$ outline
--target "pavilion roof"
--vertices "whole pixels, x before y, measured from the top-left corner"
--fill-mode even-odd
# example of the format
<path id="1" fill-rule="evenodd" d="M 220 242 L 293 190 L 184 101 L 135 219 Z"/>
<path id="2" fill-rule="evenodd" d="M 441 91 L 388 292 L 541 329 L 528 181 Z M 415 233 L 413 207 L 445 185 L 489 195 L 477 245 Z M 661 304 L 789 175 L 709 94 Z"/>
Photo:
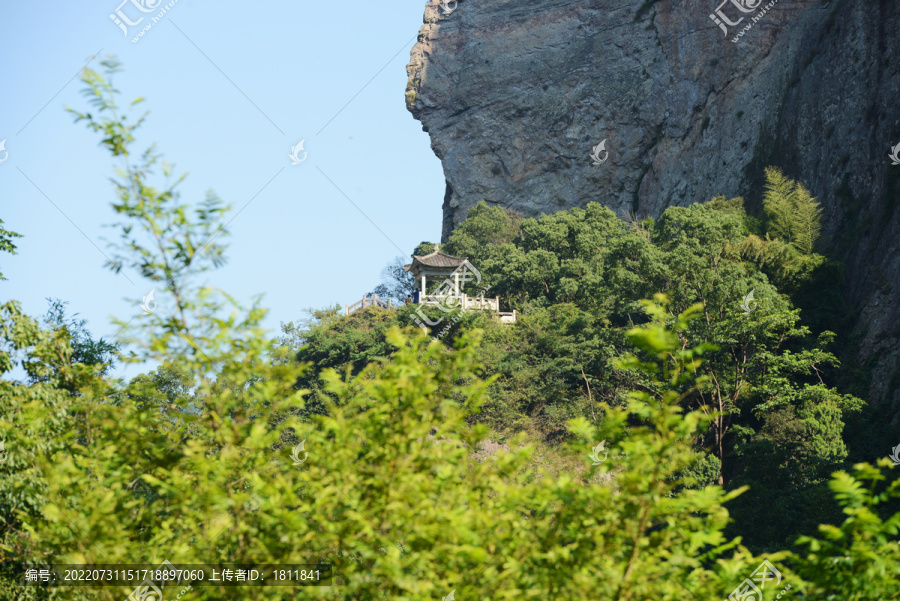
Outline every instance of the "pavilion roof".
<path id="1" fill-rule="evenodd" d="M 462 265 L 468 259 L 455 257 L 436 250 L 428 255 L 421 256 L 417 255 L 413 255 L 413 263 L 404 266 L 404 270 L 408 272 L 415 270 L 422 267 L 439 268 L 456 268 Z"/>

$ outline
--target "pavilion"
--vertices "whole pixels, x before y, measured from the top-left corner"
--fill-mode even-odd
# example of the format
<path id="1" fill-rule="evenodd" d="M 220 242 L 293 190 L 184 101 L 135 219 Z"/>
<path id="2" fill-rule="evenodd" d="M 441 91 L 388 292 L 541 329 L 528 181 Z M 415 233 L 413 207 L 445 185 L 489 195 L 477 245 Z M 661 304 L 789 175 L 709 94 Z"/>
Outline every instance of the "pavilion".
<path id="1" fill-rule="evenodd" d="M 415 277 L 417 291 L 413 302 L 424 305 L 439 305 L 445 307 L 458 307 L 462 310 L 485 310 L 494 312 L 505 322 L 515 321 L 515 312 L 505 314 L 499 312 L 499 297 L 485 299 L 483 289 L 480 296 L 471 297 L 461 291 L 467 282 L 474 281 L 480 284 L 481 276 L 477 269 L 465 258 L 456 257 L 440 252 L 436 243 L 433 252 L 423 256 L 413 255 L 413 263 L 404 266 L 404 270 Z M 428 281 L 436 281 L 443 282 L 428 295 Z"/>
<path id="2" fill-rule="evenodd" d="M 413 275 L 415 279 L 420 298 L 427 295 L 427 286 L 429 279 L 454 283 L 451 290 L 447 290 L 448 293 L 452 291 L 453 296 L 460 296 L 459 277 L 461 271 L 466 272 L 465 266 L 468 262 L 467 258 L 454 257 L 440 252 L 436 243 L 433 252 L 425 256 L 413 255 L 413 263 L 404 266 L 404 270 Z"/>

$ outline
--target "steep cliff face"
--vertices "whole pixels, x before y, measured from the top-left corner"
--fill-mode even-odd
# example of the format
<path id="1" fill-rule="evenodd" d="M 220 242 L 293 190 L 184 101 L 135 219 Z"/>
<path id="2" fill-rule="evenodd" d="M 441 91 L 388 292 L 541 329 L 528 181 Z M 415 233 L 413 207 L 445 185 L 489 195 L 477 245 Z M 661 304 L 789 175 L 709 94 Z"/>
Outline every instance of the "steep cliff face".
<path id="1" fill-rule="evenodd" d="M 528 216 L 600 202 L 621 214 L 657 215 L 667 207 L 705 201 L 720 194 L 758 201 L 763 167 L 776 164 L 808 186 L 823 204 L 830 249 L 846 261 L 860 353 L 875 373 L 869 397 L 886 403 L 893 415 L 900 407 L 900 168 L 887 157 L 892 145 L 900 143 L 900 0 L 725 0 L 556 0 L 461 0 L 445 5 L 429 0 L 419 40 L 411 52 L 407 106 L 431 137 L 433 149 L 443 164 L 447 185 L 444 203 L 444 238 L 479 200 L 516 209 Z"/>

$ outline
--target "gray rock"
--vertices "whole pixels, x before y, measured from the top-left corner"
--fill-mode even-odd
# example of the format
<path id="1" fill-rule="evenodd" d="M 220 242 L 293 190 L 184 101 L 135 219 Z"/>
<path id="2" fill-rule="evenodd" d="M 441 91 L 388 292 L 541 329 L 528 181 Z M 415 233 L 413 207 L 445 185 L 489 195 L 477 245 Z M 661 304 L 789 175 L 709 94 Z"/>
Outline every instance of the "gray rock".
<path id="1" fill-rule="evenodd" d="M 455 10 L 445 15 L 437 0 L 428 0 L 420 33 L 408 66 L 407 106 L 431 136 L 432 148 L 442 162 L 447 183 L 444 204 L 443 240 L 478 201 L 513 208 L 530 217 L 599 201 L 622 215 L 656 216 L 669 206 L 706 201 L 720 194 L 746 197 L 751 206 L 760 199 L 764 166 L 775 164 L 810 188 L 823 205 L 829 249 L 846 262 L 860 358 L 873 366 L 870 399 L 887 403 L 893 414 L 900 408 L 900 166 L 892 166 L 887 156 L 892 145 L 900 143 L 900 1 L 884 0 L 877 2 L 778 0 L 763 14 L 770 1 L 734 0 L 758 8 L 725 36 L 709 15 L 718 8 L 716 1 L 672 0 L 459 0 Z M 605 138 L 608 160 L 596 166 L 589 154 Z M 731 1 L 721 10 L 734 21 L 741 13 Z M 740 28 L 753 24 L 735 43 Z"/>

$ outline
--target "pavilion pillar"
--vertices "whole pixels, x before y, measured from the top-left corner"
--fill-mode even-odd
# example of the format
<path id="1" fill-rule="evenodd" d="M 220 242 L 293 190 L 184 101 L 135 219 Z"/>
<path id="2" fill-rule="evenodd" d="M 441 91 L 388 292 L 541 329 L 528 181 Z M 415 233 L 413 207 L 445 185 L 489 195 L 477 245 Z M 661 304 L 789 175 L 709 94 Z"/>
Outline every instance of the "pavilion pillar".
<path id="1" fill-rule="evenodd" d="M 421 296 L 424 296 L 426 292 L 426 275 L 423 273 L 421 277 Z"/>
<path id="2" fill-rule="evenodd" d="M 459 274 L 458 272 L 454 272 L 454 286 L 455 296 L 459 296 L 460 295 L 459 284 Z"/>

